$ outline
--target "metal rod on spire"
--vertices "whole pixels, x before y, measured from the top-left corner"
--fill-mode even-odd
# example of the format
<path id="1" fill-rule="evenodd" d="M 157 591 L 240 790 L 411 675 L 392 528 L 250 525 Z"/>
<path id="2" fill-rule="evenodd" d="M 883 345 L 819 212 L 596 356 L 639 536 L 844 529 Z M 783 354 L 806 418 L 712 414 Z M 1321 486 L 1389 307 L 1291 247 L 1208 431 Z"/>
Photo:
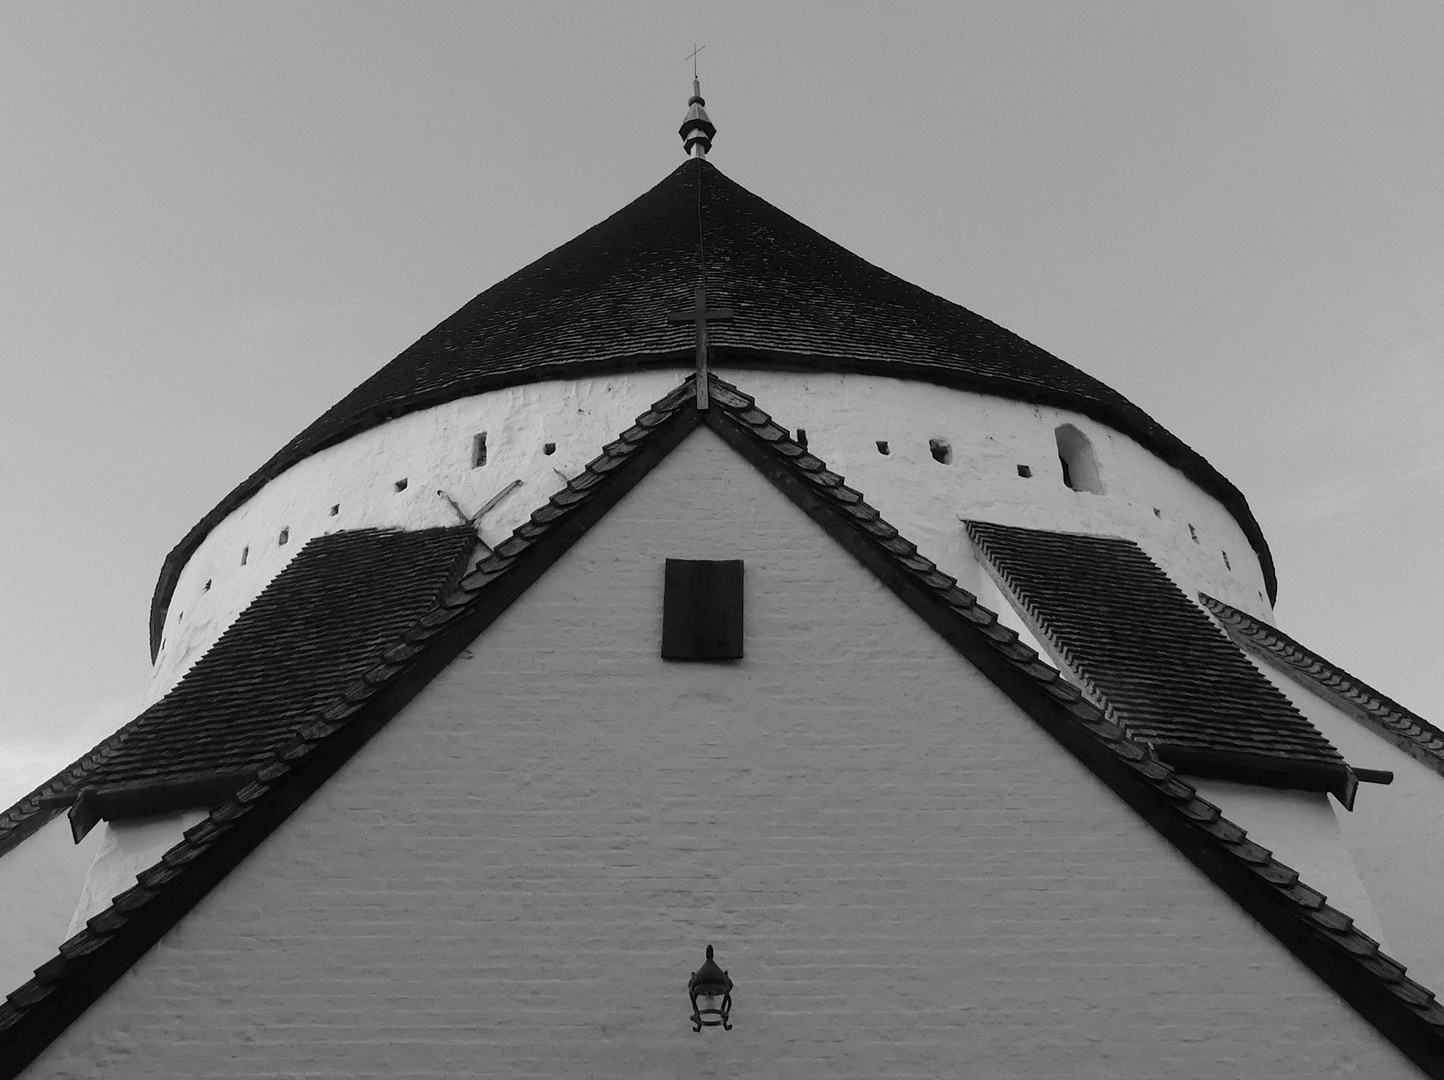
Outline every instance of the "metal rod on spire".
<path id="1" fill-rule="evenodd" d="M 689 109 L 679 130 L 680 135 L 684 143 L 684 152 L 690 157 L 705 158 L 717 131 L 705 111 L 705 103 L 700 90 L 700 81 L 696 74 L 696 56 L 705 46 L 696 48 L 690 58 L 694 64 L 694 74 L 693 93 L 688 103 Z"/>

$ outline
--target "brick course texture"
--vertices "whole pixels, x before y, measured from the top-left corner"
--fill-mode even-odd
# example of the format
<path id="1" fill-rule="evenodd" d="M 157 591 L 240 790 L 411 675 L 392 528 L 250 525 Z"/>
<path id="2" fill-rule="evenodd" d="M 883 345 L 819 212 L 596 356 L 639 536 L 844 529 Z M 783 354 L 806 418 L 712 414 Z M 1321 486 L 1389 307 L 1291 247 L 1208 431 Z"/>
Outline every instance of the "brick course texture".
<path id="1" fill-rule="evenodd" d="M 700 428 L 44 1054 L 26 1077 L 854 1077 L 1217 1077 L 1418 1076 L 1413 1066 L 710 431 Z M 746 659 L 732 664 L 669 663 L 659 659 L 665 558 L 745 559 Z M 691 1031 L 685 985 L 710 942 L 735 981 L 733 1031 Z"/>

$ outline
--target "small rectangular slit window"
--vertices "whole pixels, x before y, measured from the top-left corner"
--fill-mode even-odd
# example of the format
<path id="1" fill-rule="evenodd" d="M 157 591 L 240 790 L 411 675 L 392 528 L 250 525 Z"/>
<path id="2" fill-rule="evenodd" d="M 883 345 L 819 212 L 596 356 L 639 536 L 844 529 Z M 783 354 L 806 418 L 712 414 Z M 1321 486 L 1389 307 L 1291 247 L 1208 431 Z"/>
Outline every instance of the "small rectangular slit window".
<path id="1" fill-rule="evenodd" d="M 472 467 L 477 468 L 485 465 L 487 461 L 487 432 L 482 432 L 474 435 L 472 450 Z"/>
<path id="2" fill-rule="evenodd" d="M 665 566 L 662 643 L 661 657 L 670 660 L 731 660 L 743 657 L 743 562 L 739 560 L 691 560 L 667 559 Z"/>

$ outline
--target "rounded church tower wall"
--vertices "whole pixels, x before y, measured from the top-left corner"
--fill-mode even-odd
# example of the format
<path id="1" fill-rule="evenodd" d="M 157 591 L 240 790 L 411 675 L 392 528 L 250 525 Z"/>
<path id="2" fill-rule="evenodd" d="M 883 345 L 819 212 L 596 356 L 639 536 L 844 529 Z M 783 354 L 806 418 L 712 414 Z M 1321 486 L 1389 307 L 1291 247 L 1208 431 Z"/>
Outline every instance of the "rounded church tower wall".
<path id="1" fill-rule="evenodd" d="M 962 521 L 972 519 L 1044 529 L 1122 536 L 1137 542 L 1187 593 L 1203 590 L 1243 610 L 1271 620 L 1263 571 L 1244 530 L 1218 500 L 1128 436 L 1075 411 L 881 375 L 718 368 L 717 374 L 745 392 L 854 487 L 929 558 L 975 593 L 983 584 Z M 354 528 L 426 528 L 474 518 L 481 539 L 495 546 L 643 412 L 690 373 L 681 366 L 606 376 L 536 382 L 489 391 L 406 414 L 309 455 L 272 479 L 210 529 L 180 571 L 165 617 L 148 698 L 162 697 L 307 541 L 318 535 Z"/>

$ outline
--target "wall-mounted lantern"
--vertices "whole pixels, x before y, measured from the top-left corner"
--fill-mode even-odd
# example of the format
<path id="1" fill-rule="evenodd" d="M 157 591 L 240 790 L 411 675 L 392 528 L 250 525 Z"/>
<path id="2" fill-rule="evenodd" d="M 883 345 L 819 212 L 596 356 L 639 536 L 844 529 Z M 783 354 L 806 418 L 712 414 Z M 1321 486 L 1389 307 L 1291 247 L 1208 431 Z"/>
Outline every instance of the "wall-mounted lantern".
<path id="1" fill-rule="evenodd" d="M 726 1030 L 732 1030 L 729 1021 L 733 983 L 727 972 L 719 967 L 713 959 L 713 946 L 707 945 L 705 963 L 690 978 L 688 988 L 693 1010 L 691 1018 L 695 1032 L 700 1032 L 703 1026 L 721 1026 Z"/>

